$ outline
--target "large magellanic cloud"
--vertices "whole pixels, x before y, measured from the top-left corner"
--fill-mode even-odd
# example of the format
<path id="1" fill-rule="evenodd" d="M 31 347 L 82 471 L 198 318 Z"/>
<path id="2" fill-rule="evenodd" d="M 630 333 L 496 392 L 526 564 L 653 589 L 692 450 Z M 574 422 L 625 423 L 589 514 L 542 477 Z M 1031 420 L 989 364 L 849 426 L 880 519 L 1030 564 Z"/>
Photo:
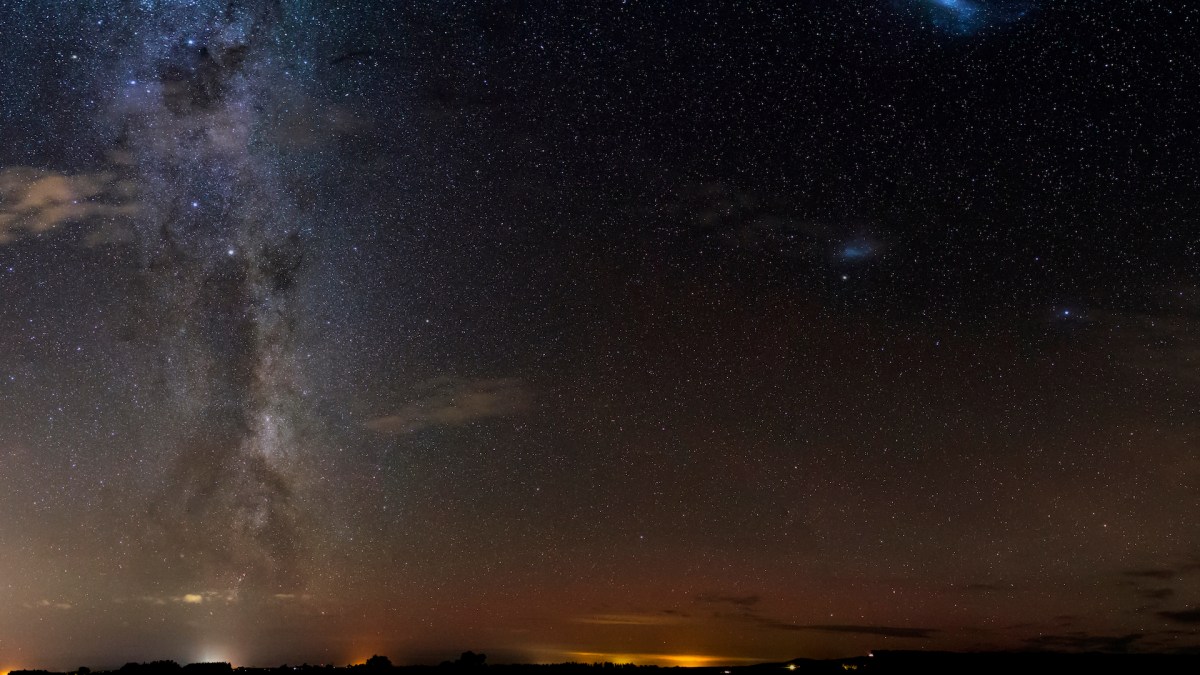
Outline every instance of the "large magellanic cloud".
<path id="1" fill-rule="evenodd" d="M 918 0 L 914 3 L 909 0 L 909 5 L 916 5 L 923 8 L 931 24 L 943 31 L 958 35 L 972 35 L 980 31 L 1005 25 L 1020 20 L 1032 11 L 1037 5 L 1036 0 Z"/>

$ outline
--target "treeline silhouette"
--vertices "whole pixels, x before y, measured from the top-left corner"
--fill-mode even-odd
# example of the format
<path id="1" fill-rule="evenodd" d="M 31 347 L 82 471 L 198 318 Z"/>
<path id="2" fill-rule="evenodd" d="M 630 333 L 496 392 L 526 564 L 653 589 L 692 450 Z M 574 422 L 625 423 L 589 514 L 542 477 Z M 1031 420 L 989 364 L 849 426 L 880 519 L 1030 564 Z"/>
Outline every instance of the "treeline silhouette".
<path id="1" fill-rule="evenodd" d="M 1118 653 L 1004 652 L 972 653 L 901 651 L 877 651 L 868 656 L 826 660 L 799 659 L 783 662 L 741 666 L 682 668 L 693 675 L 825 675 L 855 673 L 946 675 L 995 675 L 1017 673 L 1029 675 L 1072 673 L 1200 674 L 1200 652 L 1160 654 Z M 457 673 L 499 675 L 603 675 L 614 671 L 648 673 L 655 671 L 677 671 L 681 668 L 610 663 L 508 664 L 488 665 L 485 654 L 467 651 L 454 661 L 444 661 L 438 666 L 419 665 L 395 666 L 387 656 L 373 656 L 363 664 L 343 666 L 302 664 L 298 666 L 283 665 L 273 668 L 233 667 L 228 663 L 196 663 L 181 665 L 173 661 L 154 661 L 146 663 L 128 663 L 119 669 L 94 671 L 84 667 L 64 674 L 43 670 L 13 670 L 10 675 L 449 675 Z"/>

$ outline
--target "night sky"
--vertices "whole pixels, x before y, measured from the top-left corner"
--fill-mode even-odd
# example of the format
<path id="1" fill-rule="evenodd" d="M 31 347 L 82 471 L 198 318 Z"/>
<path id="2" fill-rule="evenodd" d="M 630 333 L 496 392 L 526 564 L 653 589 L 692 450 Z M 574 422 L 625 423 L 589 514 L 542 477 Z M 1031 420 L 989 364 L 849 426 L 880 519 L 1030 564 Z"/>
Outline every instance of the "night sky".
<path id="1" fill-rule="evenodd" d="M 98 667 L 154 658 L 256 665 L 359 662 L 377 652 L 398 663 L 437 662 L 472 648 L 494 661 L 618 661 L 694 665 L 864 654 L 871 649 L 1200 650 L 1200 58 L 1200 8 L 1174 1 L 902 0 L 690 1 L 4 0 L 0 10 L 0 669 Z"/>

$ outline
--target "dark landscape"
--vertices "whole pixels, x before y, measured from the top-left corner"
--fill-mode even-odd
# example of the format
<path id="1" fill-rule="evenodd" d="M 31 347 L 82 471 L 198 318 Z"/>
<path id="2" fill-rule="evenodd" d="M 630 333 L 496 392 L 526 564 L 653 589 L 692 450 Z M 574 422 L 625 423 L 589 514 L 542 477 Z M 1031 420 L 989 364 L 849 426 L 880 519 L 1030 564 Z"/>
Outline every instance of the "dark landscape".
<path id="1" fill-rule="evenodd" d="M 766 675 L 770 673 L 788 673 L 821 675 L 852 672 L 965 675 L 976 674 L 992 675 L 1023 673 L 1037 675 L 1055 673 L 1195 673 L 1200 665 L 1200 654 L 1019 653 L 1015 652 L 973 653 L 878 651 L 867 656 L 825 660 L 799 659 L 786 662 L 724 667 L 667 667 L 606 663 L 516 664 L 485 665 L 486 656 L 468 652 L 456 661 L 446 661 L 437 666 L 394 666 L 387 657 L 374 656 L 363 664 L 343 666 L 321 665 L 280 666 L 275 668 L 233 667 L 227 663 L 198 663 L 181 666 L 174 662 L 130 663 L 112 672 L 82 668 L 65 673 L 51 673 L 47 671 L 13 671 L 9 675 L 212 675 L 283 675 L 288 672 L 303 675 L 446 675 L 457 673 L 504 675 L 579 675 L 681 673 L 689 675 Z"/>

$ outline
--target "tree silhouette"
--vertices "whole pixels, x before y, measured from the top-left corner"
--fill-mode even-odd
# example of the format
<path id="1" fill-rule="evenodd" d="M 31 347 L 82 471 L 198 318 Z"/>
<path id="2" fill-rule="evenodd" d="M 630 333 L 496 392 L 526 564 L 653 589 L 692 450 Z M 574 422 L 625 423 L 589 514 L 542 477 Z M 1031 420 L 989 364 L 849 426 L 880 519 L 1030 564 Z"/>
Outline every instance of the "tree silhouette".
<path id="1" fill-rule="evenodd" d="M 375 670 L 388 670 L 392 669 L 393 665 L 387 656 L 374 655 L 366 661 L 365 665 L 368 669 Z"/>
<path id="2" fill-rule="evenodd" d="M 485 665 L 486 658 L 486 654 L 481 653 L 477 654 L 472 651 L 467 651 L 462 653 L 455 665 L 466 668 L 477 668 Z"/>

